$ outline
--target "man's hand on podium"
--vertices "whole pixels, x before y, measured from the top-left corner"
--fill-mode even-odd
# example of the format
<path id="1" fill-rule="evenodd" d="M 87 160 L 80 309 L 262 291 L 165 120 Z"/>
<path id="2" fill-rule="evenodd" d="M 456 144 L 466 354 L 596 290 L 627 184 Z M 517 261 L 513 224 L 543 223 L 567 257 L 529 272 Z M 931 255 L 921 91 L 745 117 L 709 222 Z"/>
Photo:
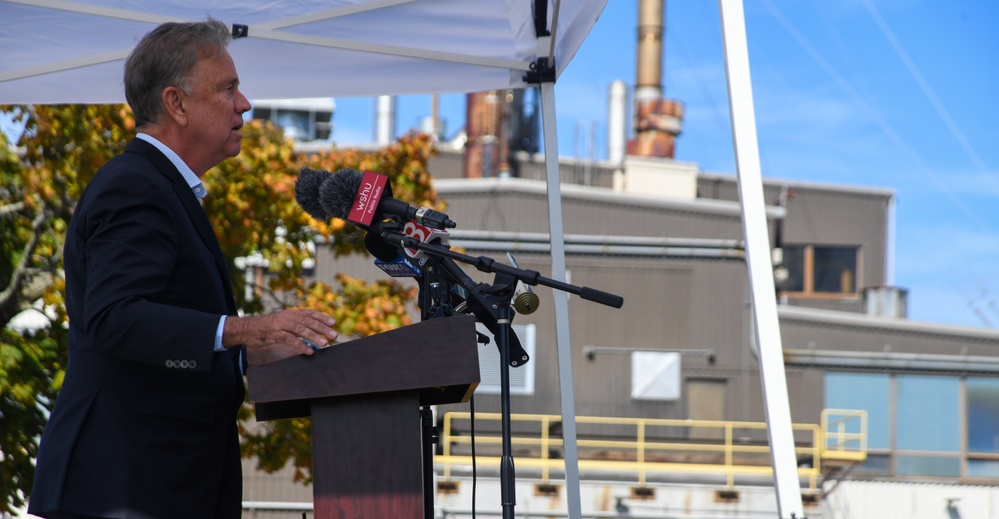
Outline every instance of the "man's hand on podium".
<path id="1" fill-rule="evenodd" d="M 316 347 L 325 347 L 339 335 L 332 327 L 336 323 L 332 317 L 314 310 L 285 310 L 271 314 L 243 317 L 230 316 L 226 319 L 223 335 L 223 346 L 228 347 L 240 344 L 247 346 L 247 361 L 249 366 L 258 366 L 297 355 L 311 355 Z"/>

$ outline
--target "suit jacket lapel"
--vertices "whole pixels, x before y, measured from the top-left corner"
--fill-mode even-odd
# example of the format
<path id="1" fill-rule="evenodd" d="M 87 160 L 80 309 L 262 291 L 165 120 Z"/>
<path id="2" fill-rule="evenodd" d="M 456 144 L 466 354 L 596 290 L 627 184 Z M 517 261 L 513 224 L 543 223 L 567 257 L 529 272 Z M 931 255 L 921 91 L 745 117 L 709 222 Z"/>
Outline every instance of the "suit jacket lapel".
<path id="1" fill-rule="evenodd" d="M 232 285 L 227 266 L 216 235 L 206 214 L 193 192 L 180 173 L 170 160 L 152 145 L 140 139 L 133 139 L 126 148 L 126 152 L 135 152 L 143 155 L 163 174 L 172 181 L 174 192 L 194 225 L 199 235 L 214 258 L 217 267 L 226 287 L 230 287 L 225 294 L 229 314 L 234 315 L 237 311 L 232 290 Z"/>

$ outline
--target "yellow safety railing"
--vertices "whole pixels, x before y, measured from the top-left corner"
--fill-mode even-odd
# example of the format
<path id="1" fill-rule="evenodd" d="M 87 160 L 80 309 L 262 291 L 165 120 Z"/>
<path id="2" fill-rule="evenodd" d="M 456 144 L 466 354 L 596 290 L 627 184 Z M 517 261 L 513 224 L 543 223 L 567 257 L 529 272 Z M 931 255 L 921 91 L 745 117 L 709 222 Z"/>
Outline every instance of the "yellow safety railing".
<path id="1" fill-rule="evenodd" d="M 730 488 L 738 475 L 767 476 L 772 474 L 766 436 L 766 423 L 757 422 L 576 416 L 579 470 L 635 472 L 638 485 L 645 486 L 648 473 L 676 473 L 723 474 Z M 799 477 L 808 478 L 810 491 L 815 491 L 823 458 L 850 461 L 862 461 L 866 456 L 866 415 L 862 411 L 828 410 L 822 414 L 822 426 L 811 424 L 792 424 L 800 445 L 795 448 L 799 460 L 810 459 L 798 468 Z M 552 450 L 561 448 L 563 440 L 550 434 L 551 427 L 562 423 L 559 415 L 511 414 L 513 433 L 511 439 L 517 466 L 541 469 L 541 480 L 548 481 L 550 469 L 564 469 L 564 461 L 551 455 Z M 472 464 L 470 449 L 471 436 L 456 433 L 455 423 L 467 423 L 471 415 L 466 412 L 447 412 L 444 417 L 441 439 L 442 454 L 435 457 L 435 463 L 442 466 L 444 479 L 450 478 L 451 466 L 468 466 Z M 499 467 L 502 441 L 497 424 L 479 425 L 484 422 L 500 422 L 500 413 L 475 413 L 477 464 Z"/>
<path id="2" fill-rule="evenodd" d="M 828 460 L 834 460 L 856 462 L 865 461 L 867 453 L 867 412 L 862 410 L 824 409 L 821 414 L 821 424 L 824 435 L 823 446 L 823 457 Z"/>

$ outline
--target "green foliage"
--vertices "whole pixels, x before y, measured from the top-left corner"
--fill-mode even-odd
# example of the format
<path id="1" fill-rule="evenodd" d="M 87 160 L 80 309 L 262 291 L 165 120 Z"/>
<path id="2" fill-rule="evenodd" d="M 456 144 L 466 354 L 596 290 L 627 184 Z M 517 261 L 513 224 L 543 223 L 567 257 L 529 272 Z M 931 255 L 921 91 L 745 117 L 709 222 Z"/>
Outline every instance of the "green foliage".
<path id="1" fill-rule="evenodd" d="M 0 421 L 3 425 L 0 437 L 0 451 L 2 458 L 0 465 L 0 490 L 6 498 L 0 505 L 0 509 L 7 513 L 26 504 L 25 498 L 31 492 L 38 442 L 64 372 L 66 353 L 59 345 L 64 343 L 64 337 L 48 333 L 59 329 L 50 329 L 35 333 L 21 333 L 8 329 L 0 330 Z"/>
<path id="2" fill-rule="evenodd" d="M 30 494 L 38 440 L 63 378 L 67 355 L 66 342 L 66 315 L 63 303 L 64 283 L 61 272 L 62 249 L 67 225 L 77 198 L 86 182 L 124 144 L 123 131 L 127 118 L 120 106 L 41 106 L 37 107 L 0 107 L 3 111 L 17 113 L 27 125 L 20 142 L 25 154 L 20 158 L 9 151 L 5 138 L 0 149 L 0 172 L 3 182 L 0 192 L 0 310 L 0 454 L 3 460 L 0 470 L 0 511 L 9 512 L 24 504 L 24 498 Z M 9 326 L 13 317 L 30 308 L 43 324 L 39 329 L 14 329 Z"/>

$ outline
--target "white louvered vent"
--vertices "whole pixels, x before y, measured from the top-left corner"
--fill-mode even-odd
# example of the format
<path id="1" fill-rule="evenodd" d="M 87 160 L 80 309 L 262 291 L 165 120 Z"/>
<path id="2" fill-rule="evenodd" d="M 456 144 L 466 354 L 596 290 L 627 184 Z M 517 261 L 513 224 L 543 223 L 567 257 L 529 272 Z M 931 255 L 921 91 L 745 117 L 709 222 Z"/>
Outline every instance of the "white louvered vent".
<path id="1" fill-rule="evenodd" d="M 519 339 L 523 348 L 531 358 L 526 364 L 516 368 L 510 368 L 510 395 L 534 395 L 535 340 L 536 324 L 512 324 L 512 330 Z M 476 330 L 490 338 L 489 344 L 478 344 L 478 349 L 481 381 L 475 392 L 482 394 L 500 394 L 501 390 L 500 377 L 500 356 L 495 337 L 480 323 L 476 323 Z"/>

